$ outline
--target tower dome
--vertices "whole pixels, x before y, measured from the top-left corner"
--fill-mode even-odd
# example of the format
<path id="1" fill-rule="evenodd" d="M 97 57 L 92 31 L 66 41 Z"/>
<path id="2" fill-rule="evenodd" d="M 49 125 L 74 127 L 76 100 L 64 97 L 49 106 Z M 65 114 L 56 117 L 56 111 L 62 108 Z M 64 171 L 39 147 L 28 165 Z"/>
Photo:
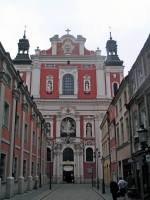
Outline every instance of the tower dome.
<path id="1" fill-rule="evenodd" d="M 112 40 L 111 31 L 110 34 L 110 39 L 107 41 L 106 45 L 107 57 L 105 61 L 104 60 L 105 65 L 110 66 L 115 66 L 113 65 L 118 66 L 122 66 L 123 62 L 123 61 L 120 60 L 117 54 L 117 42 L 114 40 Z"/>
<path id="2" fill-rule="evenodd" d="M 27 53 L 29 53 L 29 49 L 30 45 L 29 46 L 29 41 L 30 40 L 26 39 L 25 31 L 24 30 L 24 35 L 22 39 L 19 39 L 18 48 L 18 53 L 16 57 L 13 61 L 14 64 L 31 64 L 32 60 L 29 58 L 29 54 Z"/>

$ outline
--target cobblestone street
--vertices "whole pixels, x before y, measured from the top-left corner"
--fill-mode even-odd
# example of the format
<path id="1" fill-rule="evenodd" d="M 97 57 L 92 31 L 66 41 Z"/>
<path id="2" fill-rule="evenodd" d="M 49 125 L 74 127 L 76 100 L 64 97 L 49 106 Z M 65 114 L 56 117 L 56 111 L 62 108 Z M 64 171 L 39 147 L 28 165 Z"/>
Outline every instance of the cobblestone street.
<path id="1" fill-rule="evenodd" d="M 57 189 L 42 199 L 45 200 L 53 199 L 54 200 L 102 200 L 103 198 L 97 193 L 93 190 L 87 185 L 83 185 L 69 184 L 64 184 L 66 185 L 62 185 Z"/>

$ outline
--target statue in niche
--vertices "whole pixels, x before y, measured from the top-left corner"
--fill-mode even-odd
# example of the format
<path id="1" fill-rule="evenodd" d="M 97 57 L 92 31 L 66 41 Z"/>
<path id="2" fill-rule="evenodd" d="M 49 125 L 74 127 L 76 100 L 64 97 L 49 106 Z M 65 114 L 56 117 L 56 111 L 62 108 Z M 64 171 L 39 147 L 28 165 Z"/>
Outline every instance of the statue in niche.
<path id="1" fill-rule="evenodd" d="M 76 127 L 75 122 L 72 118 L 68 118 L 68 117 L 64 119 L 63 119 L 61 123 L 61 137 L 76 137 Z"/>
<path id="2" fill-rule="evenodd" d="M 51 124 L 49 123 L 47 123 L 47 137 L 51 137 Z"/>
<path id="3" fill-rule="evenodd" d="M 88 91 L 89 89 L 89 82 L 87 81 L 85 81 L 85 90 Z"/>
<path id="4" fill-rule="evenodd" d="M 47 93 L 51 93 L 52 91 L 52 81 L 48 80 L 47 83 Z"/>
<path id="5" fill-rule="evenodd" d="M 92 137 L 92 124 L 91 123 L 87 123 L 86 126 L 86 136 L 88 137 Z"/>

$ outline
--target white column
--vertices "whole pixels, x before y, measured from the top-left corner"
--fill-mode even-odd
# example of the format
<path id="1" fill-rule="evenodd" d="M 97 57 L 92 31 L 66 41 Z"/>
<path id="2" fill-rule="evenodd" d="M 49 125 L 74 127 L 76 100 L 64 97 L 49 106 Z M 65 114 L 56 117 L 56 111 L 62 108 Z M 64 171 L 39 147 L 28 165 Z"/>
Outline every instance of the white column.
<path id="1" fill-rule="evenodd" d="M 105 83 L 104 70 L 103 65 L 104 64 L 100 63 L 95 66 L 97 67 L 96 74 L 97 88 L 97 98 L 106 98 L 105 89 Z"/>
<path id="2" fill-rule="evenodd" d="M 56 120 L 56 137 L 60 137 L 60 117 L 59 116 L 55 116 L 57 117 Z"/>
<path id="3" fill-rule="evenodd" d="M 122 82 L 123 78 L 123 73 L 120 73 L 120 84 Z"/>
<path id="4" fill-rule="evenodd" d="M 77 164 L 78 168 L 77 169 L 77 174 L 79 178 L 80 176 L 80 163 L 79 152 L 77 155 Z"/>
<path id="5" fill-rule="evenodd" d="M 60 172 L 60 176 L 62 176 L 62 165 L 63 167 L 62 162 L 62 153 L 60 153 L 60 166 L 61 164 Z"/>
<path id="6" fill-rule="evenodd" d="M 15 130 L 14 132 L 15 126 L 16 106 L 16 102 L 18 97 L 18 93 L 17 90 L 13 90 L 12 92 L 13 96 L 12 105 L 12 114 L 9 109 L 9 111 L 11 115 L 11 131 L 10 136 L 11 136 L 10 140 L 10 144 L 8 160 L 8 169 L 7 186 L 7 191 L 6 195 L 8 198 L 14 196 L 14 177 L 12 177 L 12 173 L 13 159 L 14 155 L 13 157 L 14 150 L 15 140 L 14 141 L 15 135 Z"/>
<path id="7" fill-rule="evenodd" d="M 26 74 L 26 84 L 28 87 L 29 92 L 30 91 L 30 87 L 31 77 L 31 71 L 27 71 Z"/>
<path id="8" fill-rule="evenodd" d="M 29 191 L 32 190 L 32 177 L 31 173 L 32 169 L 32 151 L 33 137 L 33 120 L 34 120 L 31 114 L 30 119 L 31 126 L 30 131 L 30 145 L 29 160 L 29 170 L 28 175 L 29 173 L 28 178 L 28 189 Z"/>
<path id="9" fill-rule="evenodd" d="M 52 45 L 52 55 L 56 55 L 57 50 L 56 46 L 57 48 L 56 43 L 57 42 L 53 42 L 51 43 Z"/>
<path id="10" fill-rule="evenodd" d="M 83 153 L 81 153 L 80 156 L 80 176 L 83 176 Z"/>
<path id="11" fill-rule="evenodd" d="M 80 119 L 81 118 L 77 117 L 76 122 L 76 137 L 80 137 Z"/>
<path id="12" fill-rule="evenodd" d="M 37 174 L 38 166 L 38 138 L 39 134 L 40 124 L 39 122 L 36 122 L 36 161 L 35 166 L 36 164 L 35 169 L 35 180 L 38 180 L 39 178 Z"/>
<path id="13" fill-rule="evenodd" d="M 31 88 L 31 94 L 36 98 L 40 98 L 40 80 L 41 68 L 40 64 L 41 65 L 40 61 L 37 59 L 37 60 L 35 59 L 33 64 L 32 73 L 32 78 L 31 85 L 32 83 Z"/>
<path id="14" fill-rule="evenodd" d="M 5 86 L 7 82 L 7 77 L 5 72 L 1 69 L 0 70 L 0 106 L 1 104 L 0 109 L 0 154 L 1 152 L 1 141 L 2 135 L 1 137 L 2 133 L 3 119 L 4 108 L 4 104 L 5 90 Z M 1 156 L 0 158 L 0 163 L 1 161 Z"/>
<path id="15" fill-rule="evenodd" d="M 101 144 L 102 138 L 102 133 L 100 129 L 100 123 L 101 125 L 100 117 L 98 114 L 95 118 L 95 130 L 96 144 L 96 148 L 98 148 L 98 151 L 99 149 L 101 155 L 100 156 L 102 157 L 102 142 Z M 103 175 L 102 170 L 102 165 L 100 160 L 101 158 L 98 158 L 98 175 L 99 179 L 103 180 L 102 179 Z M 96 161 L 97 163 L 97 160 Z"/>
<path id="16" fill-rule="evenodd" d="M 60 166 L 59 153 L 57 153 L 57 176 L 58 178 L 60 176 L 60 172 L 59 174 L 60 170 Z"/>
<path id="17" fill-rule="evenodd" d="M 109 98 L 111 98 L 111 92 L 110 87 L 111 89 L 110 80 L 110 73 L 108 71 L 106 74 L 106 82 L 107 96 Z"/>
<path id="18" fill-rule="evenodd" d="M 83 41 L 82 40 L 79 44 L 79 47 L 80 55 L 84 55 L 84 46 L 85 42 Z"/>
<path id="19" fill-rule="evenodd" d="M 22 103 L 22 128 L 21 141 L 20 156 L 20 174 L 18 180 L 18 192 L 19 194 L 23 194 L 24 192 L 24 183 L 23 170 L 23 166 L 24 150 L 24 140 L 25 124 L 25 114 L 26 108 L 25 97 L 23 97 L 24 99 Z"/>

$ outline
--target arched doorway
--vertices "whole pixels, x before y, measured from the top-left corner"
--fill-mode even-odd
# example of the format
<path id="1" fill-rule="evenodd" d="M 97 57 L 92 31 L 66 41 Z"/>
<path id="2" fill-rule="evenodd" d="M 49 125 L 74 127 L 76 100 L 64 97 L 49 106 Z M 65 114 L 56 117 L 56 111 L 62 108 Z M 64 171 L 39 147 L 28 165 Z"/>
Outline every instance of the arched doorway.
<path id="1" fill-rule="evenodd" d="M 63 161 L 67 162 L 65 163 L 67 164 L 63 165 L 63 181 L 66 183 L 70 183 L 74 182 L 74 165 L 70 164 L 72 163 L 69 163 L 74 161 L 74 153 L 72 149 L 70 148 L 65 148 L 63 152 Z"/>

